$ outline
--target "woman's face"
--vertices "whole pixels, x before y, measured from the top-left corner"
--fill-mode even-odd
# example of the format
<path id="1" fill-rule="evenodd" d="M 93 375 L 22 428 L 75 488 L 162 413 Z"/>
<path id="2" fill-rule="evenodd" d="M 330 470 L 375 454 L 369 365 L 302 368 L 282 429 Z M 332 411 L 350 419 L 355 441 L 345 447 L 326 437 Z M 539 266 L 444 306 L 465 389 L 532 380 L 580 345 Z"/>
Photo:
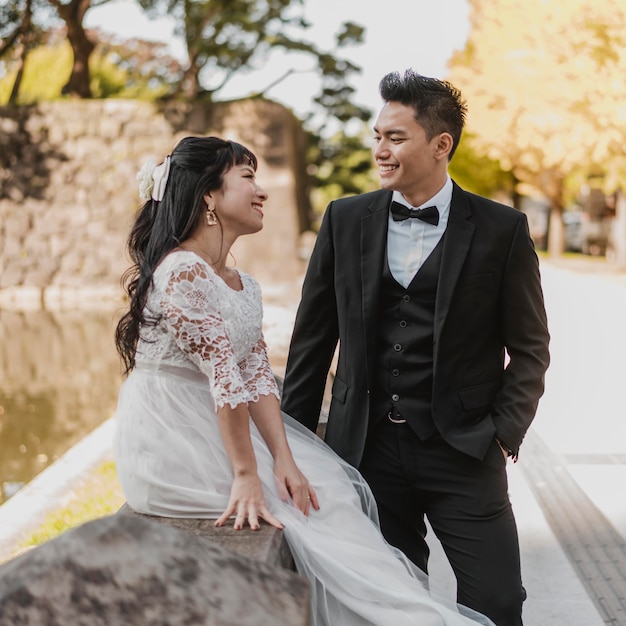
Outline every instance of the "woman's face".
<path id="1" fill-rule="evenodd" d="M 269 196 L 256 182 L 256 174 L 254 169 L 250 164 L 234 165 L 223 177 L 223 185 L 220 189 L 204 197 L 207 202 L 213 201 L 222 227 L 226 231 L 230 231 L 236 236 L 258 232 L 263 228 L 263 204 Z"/>

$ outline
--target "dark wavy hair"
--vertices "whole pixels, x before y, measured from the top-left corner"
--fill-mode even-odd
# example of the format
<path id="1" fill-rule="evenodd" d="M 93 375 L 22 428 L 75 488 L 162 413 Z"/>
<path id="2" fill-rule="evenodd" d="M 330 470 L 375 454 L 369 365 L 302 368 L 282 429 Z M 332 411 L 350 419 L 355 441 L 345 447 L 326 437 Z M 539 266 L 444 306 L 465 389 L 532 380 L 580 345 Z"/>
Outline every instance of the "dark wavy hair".
<path id="1" fill-rule="evenodd" d="M 249 164 L 257 170 L 257 159 L 252 152 L 240 144 L 215 137 L 186 137 L 180 141 L 170 155 L 170 170 L 163 198 L 160 202 L 150 199 L 140 208 L 126 244 L 133 264 L 122 276 L 121 283 L 129 299 L 129 309 L 119 321 L 115 333 L 116 348 L 122 360 L 126 375 L 134 368 L 136 350 L 142 327 L 157 324 L 160 318 L 146 315 L 145 306 L 156 267 L 167 254 L 191 236 L 201 219 L 205 219 L 206 203 L 204 199 L 205 194 L 222 188 L 224 175 L 235 165 Z"/>
<path id="2" fill-rule="evenodd" d="M 402 76 L 397 72 L 392 72 L 384 76 L 379 85 L 379 92 L 384 102 L 398 102 L 415 110 L 415 119 L 424 129 L 429 142 L 435 135 L 445 132 L 449 133 L 453 139 L 453 146 L 448 158 L 451 159 L 459 143 L 464 126 L 467 112 L 467 106 L 461 95 L 460 91 L 449 82 L 423 76 L 408 68 Z"/>

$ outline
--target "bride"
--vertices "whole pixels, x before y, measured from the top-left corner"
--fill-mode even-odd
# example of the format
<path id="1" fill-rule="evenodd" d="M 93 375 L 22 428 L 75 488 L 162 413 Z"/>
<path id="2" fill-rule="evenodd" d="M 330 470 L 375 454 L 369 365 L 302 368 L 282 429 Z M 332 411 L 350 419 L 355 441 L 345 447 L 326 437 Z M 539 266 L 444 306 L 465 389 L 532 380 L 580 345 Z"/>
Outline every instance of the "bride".
<path id="1" fill-rule="evenodd" d="M 130 307 L 116 328 L 116 344 L 128 375 L 119 394 L 115 447 L 117 471 L 129 506 L 140 513 L 170 517 L 215 518 L 218 527 L 234 516 L 234 528 L 259 528 L 261 520 L 283 529 L 298 569 L 310 582 L 312 594 L 312 624 L 319 626 L 385 625 L 458 626 L 492 622 L 464 607 L 444 605 L 429 596 L 427 579 L 405 556 L 385 542 L 378 528 L 376 506 L 364 479 L 314 435 L 280 411 L 278 390 L 268 362 L 262 331 L 261 289 L 252 277 L 226 265 L 228 251 L 239 236 L 261 231 L 266 194 L 256 182 L 257 159 L 242 145 L 212 137 L 186 137 L 160 165 L 150 162 L 139 172 L 140 192 L 145 202 L 136 219 L 128 241 L 133 265 L 125 275 Z"/>

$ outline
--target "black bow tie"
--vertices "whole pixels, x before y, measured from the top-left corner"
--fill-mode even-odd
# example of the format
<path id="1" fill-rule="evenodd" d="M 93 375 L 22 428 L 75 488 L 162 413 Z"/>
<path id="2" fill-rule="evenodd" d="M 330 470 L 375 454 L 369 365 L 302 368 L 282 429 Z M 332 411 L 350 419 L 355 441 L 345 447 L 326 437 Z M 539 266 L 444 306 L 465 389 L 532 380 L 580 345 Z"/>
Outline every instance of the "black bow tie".
<path id="1" fill-rule="evenodd" d="M 421 209 L 415 209 L 409 208 L 402 204 L 394 201 L 391 205 L 391 211 L 394 221 L 403 221 L 409 218 L 417 218 L 434 226 L 437 226 L 439 222 L 439 213 L 436 206 L 431 206 Z"/>

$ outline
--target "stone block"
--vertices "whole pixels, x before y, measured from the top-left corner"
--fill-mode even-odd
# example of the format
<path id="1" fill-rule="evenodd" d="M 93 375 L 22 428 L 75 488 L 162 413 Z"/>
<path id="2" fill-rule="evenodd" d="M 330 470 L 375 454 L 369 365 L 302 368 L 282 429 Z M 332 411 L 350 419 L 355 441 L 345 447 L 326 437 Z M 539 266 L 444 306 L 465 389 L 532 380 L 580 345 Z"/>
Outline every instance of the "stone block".
<path id="1" fill-rule="evenodd" d="M 293 572 L 239 556 L 203 538 L 132 515 L 114 515 L 85 524 L 18 557 L 0 567 L 0 624 L 22 624 L 32 626 L 59 624 L 144 626 L 148 625 L 175 626 L 191 624 L 195 626 L 306 626 L 310 623 L 308 582 Z"/>
<path id="2" fill-rule="evenodd" d="M 35 287 L 40 293 L 43 288 L 50 283 L 54 274 L 54 269 L 44 266 L 40 266 L 27 271 L 26 271 L 21 285 L 25 288 L 28 287 Z"/>
<path id="3" fill-rule="evenodd" d="M 133 510 L 126 504 L 118 511 L 118 515 L 132 516 L 157 522 L 183 531 L 191 535 L 205 538 L 241 556 L 261 562 L 274 567 L 280 567 L 291 570 L 296 569 L 283 532 L 269 525 L 262 522 L 259 530 L 255 531 L 244 529 L 237 531 L 233 529 L 231 519 L 225 526 L 215 527 L 213 519 L 171 518 L 151 516 L 138 513 Z"/>

